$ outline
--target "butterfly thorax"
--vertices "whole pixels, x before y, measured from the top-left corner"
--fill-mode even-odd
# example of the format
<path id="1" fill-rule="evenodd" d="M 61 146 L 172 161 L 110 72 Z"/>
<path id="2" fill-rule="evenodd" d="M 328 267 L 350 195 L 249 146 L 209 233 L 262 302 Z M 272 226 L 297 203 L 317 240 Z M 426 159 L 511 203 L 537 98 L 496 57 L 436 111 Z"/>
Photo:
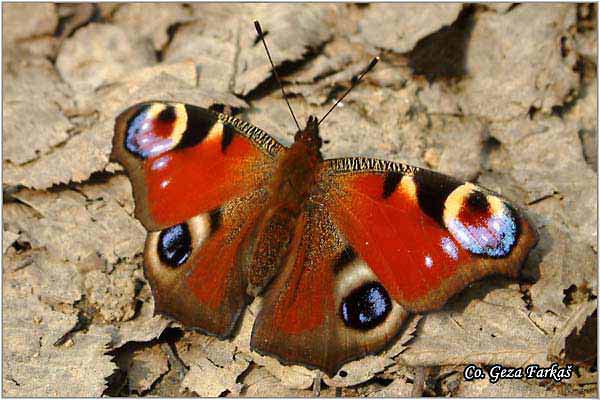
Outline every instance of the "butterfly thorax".
<path id="1" fill-rule="evenodd" d="M 322 141 L 319 135 L 318 125 L 316 117 L 310 116 L 307 122 L 306 128 L 297 132 L 295 136 L 295 142 L 285 154 L 280 161 L 271 186 L 271 207 L 283 207 L 293 214 L 300 211 L 301 204 L 304 202 L 313 185 L 318 167 L 322 160 L 320 149 Z"/>

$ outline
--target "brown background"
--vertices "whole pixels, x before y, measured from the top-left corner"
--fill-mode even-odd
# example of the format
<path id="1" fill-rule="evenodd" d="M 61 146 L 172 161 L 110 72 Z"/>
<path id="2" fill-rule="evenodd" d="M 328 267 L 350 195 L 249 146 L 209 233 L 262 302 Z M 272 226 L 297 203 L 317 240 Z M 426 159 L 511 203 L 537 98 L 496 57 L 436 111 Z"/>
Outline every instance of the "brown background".
<path id="1" fill-rule="evenodd" d="M 540 5 L 419 5 L 105 4 L 3 4 L 3 395 L 12 396 L 188 395 L 311 396 L 314 372 L 300 367 L 284 367 L 247 350 L 252 314 L 247 312 L 236 339 L 228 343 L 193 333 L 152 314 L 152 298 L 140 265 L 145 231 L 132 216 L 133 205 L 129 183 L 119 166 L 108 162 L 114 118 L 124 107 L 147 99 L 172 99 L 205 106 L 220 102 L 238 108 L 244 117 L 289 145 L 294 125 L 273 79 L 262 46 L 257 44 L 252 19 L 260 19 L 297 115 L 303 121 L 311 112 L 320 116 L 373 56 L 381 55 L 382 61 L 322 126 L 325 157 L 356 155 L 384 158 L 430 168 L 484 185 L 523 206 L 541 235 L 518 282 L 496 277 L 476 283 L 453 299 L 441 311 L 413 318 L 391 350 L 344 366 L 345 377 L 324 378 L 321 395 L 561 396 L 574 395 L 597 396 L 596 345 L 597 245 L 597 144 L 596 6 L 568 4 Z M 551 360 L 578 365 L 576 375 L 559 385 L 549 380 L 465 382 L 461 375 L 465 364 L 519 366 L 535 363 L 547 366 Z"/>

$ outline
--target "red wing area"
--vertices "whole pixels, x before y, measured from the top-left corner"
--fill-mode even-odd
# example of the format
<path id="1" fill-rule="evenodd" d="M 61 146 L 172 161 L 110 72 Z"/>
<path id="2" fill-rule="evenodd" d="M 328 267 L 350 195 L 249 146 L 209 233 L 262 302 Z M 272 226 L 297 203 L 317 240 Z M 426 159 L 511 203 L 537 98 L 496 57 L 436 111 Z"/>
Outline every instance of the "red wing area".
<path id="1" fill-rule="evenodd" d="M 277 278 L 277 282 L 285 282 L 284 288 L 290 288 L 279 293 L 276 301 L 277 305 L 269 316 L 275 328 L 285 334 L 295 334 L 307 330 L 312 330 L 322 325 L 325 317 L 325 310 L 333 306 L 332 270 L 322 267 L 332 261 L 336 254 L 336 246 L 333 235 L 325 235 L 316 227 L 325 221 L 309 220 L 307 216 L 303 215 L 298 222 L 293 241 L 291 245 L 290 256 L 281 278 Z"/>
<path id="2" fill-rule="evenodd" d="M 149 211 L 158 224 L 168 226 L 191 217 L 199 213 L 214 209 L 230 199 L 238 197 L 249 192 L 263 184 L 263 177 L 267 171 L 257 171 L 256 167 L 265 164 L 270 160 L 246 138 L 235 134 L 225 154 L 221 152 L 221 140 L 218 136 L 209 138 L 199 145 L 174 151 L 146 161 L 144 165 L 148 195 Z"/>
<path id="3" fill-rule="evenodd" d="M 214 209 L 231 199 L 243 196 L 265 185 L 275 168 L 275 156 L 284 148 L 265 133 L 247 124 L 238 129 L 232 124 L 239 121 L 204 109 L 183 104 L 151 102 L 139 104 L 125 111 L 118 118 L 116 123 L 112 158 L 124 165 L 131 178 L 136 202 L 136 215 L 148 230 L 156 230 L 175 225 L 194 216 Z"/>
<path id="4" fill-rule="evenodd" d="M 494 272 L 516 275 L 530 248 L 535 244 L 537 237 L 526 220 L 504 201 L 491 194 L 484 194 L 481 188 L 429 171 L 413 168 L 403 170 L 399 168 L 397 172 L 362 171 L 339 173 L 330 169 L 323 176 L 327 194 L 319 196 L 346 239 L 371 268 L 397 302 L 413 311 L 425 311 L 439 307 L 450 297 L 473 281 Z"/>
<path id="5" fill-rule="evenodd" d="M 383 175 L 356 176 L 344 182 L 345 191 L 335 198 L 331 211 L 340 227 L 357 251 L 376 272 L 380 279 L 385 282 L 393 297 L 403 304 L 412 304 L 429 295 L 432 290 L 439 288 L 444 280 L 456 273 L 458 265 L 473 262 L 473 256 L 456 245 L 449 232 L 423 213 L 415 200 L 403 191 L 397 191 L 386 199 L 382 199 Z M 452 252 L 445 252 L 441 244 L 445 242 Z"/>
<path id="6" fill-rule="evenodd" d="M 227 202 L 223 206 L 208 213 L 198 215 L 187 221 L 159 232 L 149 232 L 145 252 L 145 270 L 153 291 L 157 312 L 161 313 L 176 319 L 188 327 L 224 338 L 230 335 L 241 312 L 247 303 L 246 282 L 239 257 L 242 245 L 250 233 L 260 210 L 254 204 L 265 201 L 266 193 L 258 190 L 247 197 Z"/>
<path id="7" fill-rule="evenodd" d="M 266 293 L 262 309 L 256 320 L 252 334 L 251 347 L 260 353 L 275 356 L 285 363 L 293 363 L 319 368 L 331 376 L 346 362 L 380 350 L 388 344 L 398 331 L 406 315 L 405 311 L 390 298 L 364 261 L 356 258 L 349 250 L 327 212 L 322 209 L 309 209 L 299 219 L 286 264 Z"/>

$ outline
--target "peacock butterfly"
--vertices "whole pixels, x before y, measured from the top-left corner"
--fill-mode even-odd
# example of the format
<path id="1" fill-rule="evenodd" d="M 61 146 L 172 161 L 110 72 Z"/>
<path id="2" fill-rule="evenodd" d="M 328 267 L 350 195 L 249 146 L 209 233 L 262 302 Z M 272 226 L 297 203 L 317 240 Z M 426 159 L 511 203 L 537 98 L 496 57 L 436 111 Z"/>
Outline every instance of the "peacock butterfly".
<path id="1" fill-rule="evenodd" d="M 265 298 L 252 330 L 251 347 L 259 353 L 277 356 L 281 361 L 315 367 L 332 376 L 345 362 L 382 350 L 395 338 L 409 312 L 422 312 L 439 308 L 452 296 L 476 280 L 495 272 L 516 277 L 530 249 L 537 243 L 537 234 L 525 216 L 500 196 L 484 188 L 428 170 L 388 161 L 356 157 L 322 160 L 318 118 L 310 116 L 304 129 L 297 130 L 293 146 L 286 148 L 261 129 L 227 114 L 185 104 L 155 101 L 137 104 L 122 112 L 116 120 L 112 159 L 122 164 L 131 178 L 135 200 L 135 214 L 148 231 L 144 254 L 146 275 L 153 290 L 156 312 L 174 318 L 186 326 L 222 338 L 230 337 L 244 307 L 258 294 Z"/>

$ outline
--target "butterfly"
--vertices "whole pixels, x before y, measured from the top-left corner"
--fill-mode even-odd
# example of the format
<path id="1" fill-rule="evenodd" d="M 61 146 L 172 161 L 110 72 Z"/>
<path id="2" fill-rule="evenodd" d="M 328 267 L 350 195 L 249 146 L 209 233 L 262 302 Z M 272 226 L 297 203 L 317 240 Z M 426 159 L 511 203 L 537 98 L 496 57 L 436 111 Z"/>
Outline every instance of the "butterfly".
<path id="1" fill-rule="evenodd" d="M 502 197 L 482 187 L 432 171 L 389 161 L 358 157 L 323 160 L 318 118 L 310 116 L 304 129 L 298 129 L 291 147 L 285 147 L 264 131 L 241 119 L 210 109 L 174 102 L 153 101 L 137 104 L 122 112 L 116 120 L 111 158 L 124 166 L 132 182 L 136 216 L 148 231 L 144 252 L 144 268 L 154 296 L 156 312 L 180 321 L 185 326 L 224 339 L 231 336 L 243 310 L 255 296 L 263 295 L 263 305 L 254 323 L 250 347 L 261 354 L 274 356 L 284 363 L 318 368 L 332 377 L 344 363 L 383 350 L 397 336 L 407 315 L 439 309 L 448 299 L 474 281 L 494 273 L 516 277 L 528 253 L 537 241 L 537 234 L 528 219 Z"/>

